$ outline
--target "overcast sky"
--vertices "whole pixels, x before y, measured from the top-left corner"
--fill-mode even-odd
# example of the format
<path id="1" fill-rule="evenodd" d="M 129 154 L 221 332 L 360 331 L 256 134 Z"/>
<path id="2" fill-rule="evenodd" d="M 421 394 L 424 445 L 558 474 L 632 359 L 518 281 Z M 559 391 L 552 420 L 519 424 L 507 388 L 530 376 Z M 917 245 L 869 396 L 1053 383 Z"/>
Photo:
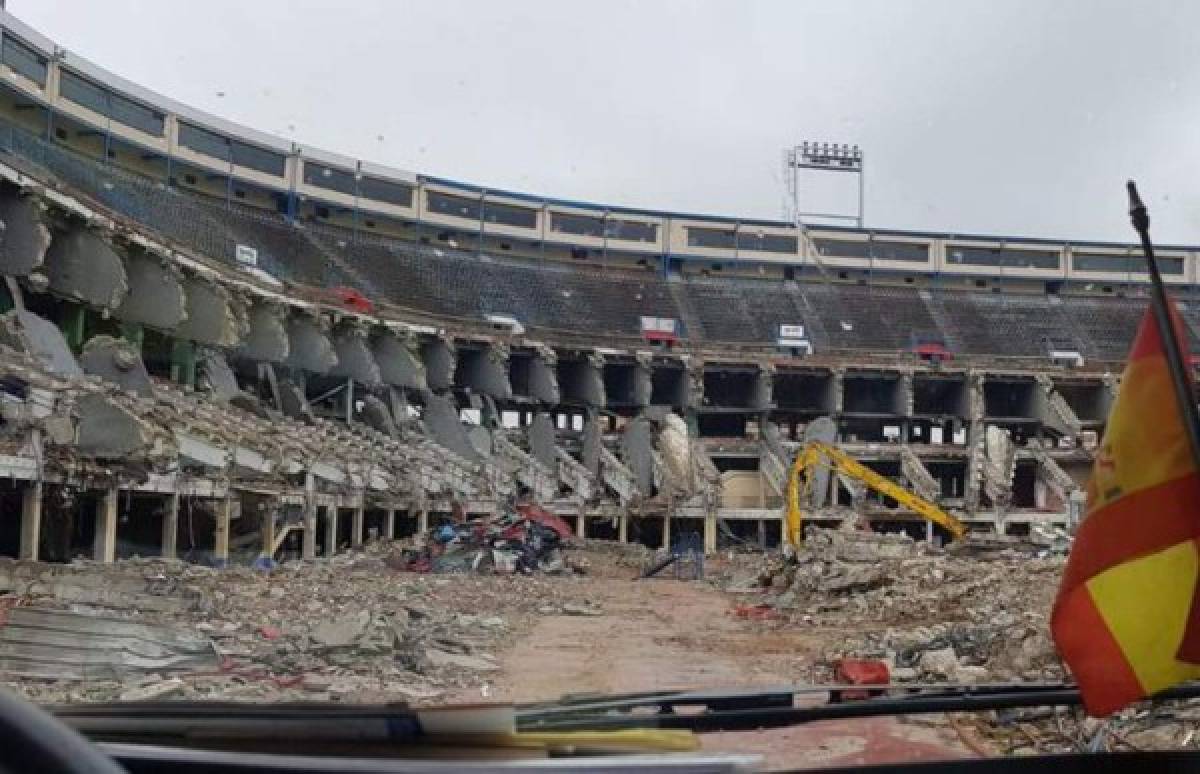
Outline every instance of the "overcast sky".
<path id="1" fill-rule="evenodd" d="M 335 3 L 306 0 L 7 0 L 9 10 L 68 49 L 138 83 L 224 117 L 315 146 L 423 173 L 564 198 L 679 211 L 776 218 L 782 214 L 781 149 L 805 139 L 861 144 L 867 157 L 866 213 L 869 226 L 1130 241 L 1122 182 L 1134 176 L 1148 201 L 1158 242 L 1200 242 L 1200 3 L 1099 0 L 806 2 L 569 0 L 344 0 Z M 822 209 L 847 205 L 845 191 L 812 180 L 805 206 Z"/>

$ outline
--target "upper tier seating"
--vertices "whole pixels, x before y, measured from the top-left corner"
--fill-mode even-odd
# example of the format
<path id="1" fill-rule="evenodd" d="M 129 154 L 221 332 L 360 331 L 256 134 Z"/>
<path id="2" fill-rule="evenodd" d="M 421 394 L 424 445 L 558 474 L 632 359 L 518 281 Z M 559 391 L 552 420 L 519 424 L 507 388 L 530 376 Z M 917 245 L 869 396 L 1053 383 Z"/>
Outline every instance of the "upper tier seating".
<path id="1" fill-rule="evenodd" d="M 640 316 L 687 318 L 689 339 L 772 346 L 781 324 L 802 324 L 815 350 L 895 351 L 908 349 L 916 340 L 941 340 L 957 354 L 1046 358 L 1049 340 L 1076 347 L 1087 359 L 1123 360 L 1146 305 L 1145 299 L 992 293 L 894 286 L 690 276 L 670 283 L 655 272 L 477 254 L 316 223 L 292 223 L 282 214 L 175 188 L 44 139 L 19 128 L 0 123 L 0 158 L 36 177 L 54 183 L 158 234 L 163 240 L 233 265 L 237 244 L 257 248 L 260 266 L 278 278 L 309 285 L 354 287 L 377 300 L 428 313 L 477 320 L 488 314 L 512 315 L 526 325 L 585 334 L 640 334 Z M 1190 350 L 1200 352 L 1200 302 L 1183 305 Z"/>

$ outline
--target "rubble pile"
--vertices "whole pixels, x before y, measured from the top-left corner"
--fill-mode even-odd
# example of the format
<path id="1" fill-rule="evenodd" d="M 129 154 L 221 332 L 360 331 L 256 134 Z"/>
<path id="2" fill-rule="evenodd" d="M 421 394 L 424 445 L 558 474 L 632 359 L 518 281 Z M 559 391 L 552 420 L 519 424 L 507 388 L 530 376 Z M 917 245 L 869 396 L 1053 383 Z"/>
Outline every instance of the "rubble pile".
<path id="1" fill-rule="evenodd" d="M 487 684 L 501 668 L 495 654 L 539 615 L 596 615 L 600 608 L 588 600 L 585 578 L 489 575 L 441 577 L 397 570 L 403 556 L 412 550 L 399 543 L 378 543 L 363 550 L 316 561 L 287 562 L 269 570 L 241 567 L 219 570 L 174 560 L 138 559 L 108 565 L 86 561 L 60 565 L 0 560 L 0 684 L 39 702 L 89 702 L 136 698 L 383 701 L 431 702 L 457 695 L 488 696 Z M 68 637 L 72 626 L 94 627 L 96 620 L 154 626 L 151 640 L 130 643 L 127 655 L 107 653 L 105 670 L 95 668 L 96 654 L 66 651 L 66 657 L 80 660 L 84 679 L 49 679 L 38 660 L 63 656 L 35 650 L 18 666 L 12 644 L 3 638 L 12 613 L 21 608 L 42 616 L 56 612 Z M 212 656 L 207 668 L 157 668 L 171 659 L 156 641 L 204 638 Z M 162 658 L 148 660 L 148 647 Z"/>
<path id="2" fill-rule="evenodd" d="M 570 527 L 559 517 L 538 506 L 527 504 L 519 505 L 499 519 L 478 518 L 441 526 L 423 541 L 392 562 L 395 568 L 418 572 L 454 573 L 459 572 L 482 572 L 500 574 L 531 573 L 559 574 L 570 572 L 586 573 L 586 564 L 568 563 L 559 548 L 573 537 Z"/>
<path id="3" fill-rule="evenodd" d="M 897 534 L 879 534 L 868 531 L 811 529 L 794 564 L 777 564 L 763 574 L 775 593 L 769 600 L 782 619 L 793 625 L 838 633 L 828 655 L 829 669 L 841 657 L 878 659 L 887 662 L 894 681 L 974 682 L 1005 680 L 1056 680 L 1064 677 L 1048 631 L 1048 616 L 1063 565 L 1062 557 L 1044 554 L 1041 546 L 995 536 L 944 549 Z"/>

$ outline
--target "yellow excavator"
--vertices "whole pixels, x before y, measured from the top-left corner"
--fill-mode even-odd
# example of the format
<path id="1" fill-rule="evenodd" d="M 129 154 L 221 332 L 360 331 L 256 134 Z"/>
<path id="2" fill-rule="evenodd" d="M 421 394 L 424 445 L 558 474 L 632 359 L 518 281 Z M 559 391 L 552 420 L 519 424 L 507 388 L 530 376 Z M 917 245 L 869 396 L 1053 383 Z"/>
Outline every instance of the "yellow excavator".
<path id="1" fill-rule="evenodd" d="M 788 477 L 785 516 L 785 538 L 790 549 L 796 550 L 802 542 L 803 503 L 808 502 L 817 468 L 824 465 L 835 473 L 844 474 L 860 481 L 873 490 L 893 499 L 901 506 L 944 528 L 957 540 L 966 534 L 966 527 L 962 522 L 936 505 L 896 484 L 855 460 L 832 444 L 821 441 L 809 440 L 795 459 Z"/>

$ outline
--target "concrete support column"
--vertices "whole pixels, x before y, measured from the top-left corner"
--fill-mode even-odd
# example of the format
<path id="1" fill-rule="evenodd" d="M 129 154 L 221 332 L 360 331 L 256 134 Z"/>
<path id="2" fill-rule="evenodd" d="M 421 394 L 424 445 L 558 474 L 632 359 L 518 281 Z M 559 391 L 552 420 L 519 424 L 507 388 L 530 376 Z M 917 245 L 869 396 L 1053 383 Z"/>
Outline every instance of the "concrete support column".
<path id="1" fill-rule="evenodd" d="M 304 530 L 302 542 L 302 558 L 306 560 L 316 559 L 317 519 L 317 507 L 314 500 L 310 497 L 305 502 L 304 523 Z"/>
<path id="2" fill-rule="evenodd" d="M 32 482 L 25 487 L 22 498 L 19 555 L 19 559 L 36 561 L 38 557 L 40 538 L 42 497 L 43 493 L 43 484 L 39 481 Z"/>
<path id="3" fill-rule="evenodd" d="M 365 513 L 364 508 L 360 506 L 353 509 L 352 518 L 351 543 L 353 548 L 358 548 L 362 546 L 364 542 Z"/>
<path id="4" fill-rule="evenodd" d="M 628 543 L 628 531 L 629 515 L 627 512 L 623 512 L 619 515 L 618 522 L 618 541 L 621 543 Z"/>
<path id="5" fill-rule="evenodd" d="M 429 526 L 429 515 L 427 510 L 420 510 L 417 514 L 417 530 L 418 534 L 424 533 L 428 532 Z"/>
<path id="6" fill-rule="evenodd" d="M 229 543 L 235 496 L 233 492 L 228 492 L 217 508 L 216 520 L 214 532 L 213 557 L 218 566 L 223 566 L 227 563 L 229 556 Z"/>
<path id="7" fill-rule="evenodd" d="M 163 558 L 175 558 L 177 553 L 179 508 L 180 502 L 180 496 L 177 492 L 167 496 L 162 519 L 162 532 L 160 553 Z"/>
<path id="8" fill-rule="evenodd" d="M 339 509 L 335 506 L 327 506 L 326 511 L 327 518 L 326 523 L 325 552 L 326 556 L 331 557 L 335 555 L 337 551 L 338 523 Z"/>
<path id="9" fill-rule="evenodd" d="M 715 554 L 717 546 L 717 516 L 715 511 L 710 511 L 705 514 L 703 533 L 704 553 L 706 556 Z"/>
<path id="10" fill-rule="evenodd" d="M 582 508 L 578 513 L 575 532 L 577 537 L 581 539 L 586 539 L 586 516 Z"/>
<path id="11" fill-rule="evenodd" d="M 275 545 L 277 537 L 276 518 L 276 511 L 273 507 L 268 507 L 263 510 L 261 526 L 261 538 L 262 544 L 260 556 L 264 558 L 273 558 Z"/>
<path id="12" fill-rule="evenodd" d="M 93 557 L 96 561 L 110 563 L 115 560 L 115 546 L 118 516 L 118 490 L 115 486 L 106 490 L 97 503 L 95 517 L 95 532 Z"/>
<path id="13" fill-rule="evenodd" d="M 395 537 L 395 532 L 396 510 L 388 508 L 385 513 L 381 538 L 386 541 L 392 541 Z"/>
<path id="14" fill-rule="evenodd" d="M 663 515 L 662 538 L 662 547 L 665 549 L 670 550 L 671 546 L 671 525 L 670 514 L 668 513 Z"/>

